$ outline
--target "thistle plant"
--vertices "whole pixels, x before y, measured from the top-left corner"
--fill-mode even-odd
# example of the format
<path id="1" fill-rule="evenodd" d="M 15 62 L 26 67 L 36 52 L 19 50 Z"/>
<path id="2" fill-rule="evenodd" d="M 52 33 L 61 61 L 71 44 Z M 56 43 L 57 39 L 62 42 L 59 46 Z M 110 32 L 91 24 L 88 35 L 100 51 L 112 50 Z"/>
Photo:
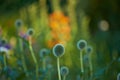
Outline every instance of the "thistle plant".
<path id="1" fill-rule="evenodd" d="M 35 54 L 32 47 L 32 40 L 31 40 L 34 33 L 34 30 L 31 28 L 29 28 L 27 32 L 28 37 L 29 35 L 29 41 L 28 39 L 29 43 L 29 49 L 31 53 L 32 57 L 36 67 L 36 80 L 38 80 L 39 77 L 38 72 L 38 64 L 37 60 L 35 56 Z"/>
<path id="2" fill-rule="evenodd" d="M 20 50 L 22 63 L 24 71 L 25 72 L 27 77 L 28 77 L 27 70 L 28 72 L 27 67 L 25 62 L 25 58 L 23 52 L 23 41 L 20 37 L 22 36 L 18 37 L 19 50 Z M 16 26 L 18 36 L 19 36 L 20 29 L 23 25 L 23 21 L 21 19 L 17 19 L 15 22 L 15 28 Z"/>
<path id="3" fill-rule="evenodd" d="M 61 80 L 60 69 L 60 60 L 59 62 L 60 57 L 62 57 L 64 55 L 65 49 L 63 45 L 61 44 L 56 44 L 53 48 L 53 54 L 57 59 L 57 64 L 58 76 L 59 80 Z"/>
<path id="4" fill-rule="evenodd" d="M 79 40 L 77 43 L 77 47 L 80 51 L 80 61 L 81 69 L 81 73 L 84 73 L 83 60 L 83 51 L 86 47 L 87 46 L 87 42 L 84 40 Z"/>
<path id="5" fill-rule="evenodd" d="M 43 48 L 44 49 L 41 49 L 39 54 L 42 59 L 43 67 L 44 72 L 46 69 L 46 56 L 48 55 L 49 51 L 47 49 Z"/>
<path id="6" fill-rule="evenodd" d="M 63 76 L 63 80 L 66 80 L 66 76 L 68 75 L 69 71 L 68 67 L 64 66 L 62 67 L 61 68 L 61 75 Z"/>
<path id="7" fill-rule="evenodd" d="M 27 70 L 28 72 L 27 67 L 25 62 L 25 58 L 23 52 L 23 43 L 22 39 L 19 39 L 19 43 L 21 55 L 21 58 L 24 71 L 25 72 L 27 77 L 28 77 Z"/>
<path id="8" fill-rule="evenodd" d="M 92 63 L 91 54 L 93 50 L 92 46 L 87 46 L 86 48 L 86 52 L 88 55 L 88 59 L 89 61 L 90 73 L 92 79 L 92 71 L 93 73 Z"/>

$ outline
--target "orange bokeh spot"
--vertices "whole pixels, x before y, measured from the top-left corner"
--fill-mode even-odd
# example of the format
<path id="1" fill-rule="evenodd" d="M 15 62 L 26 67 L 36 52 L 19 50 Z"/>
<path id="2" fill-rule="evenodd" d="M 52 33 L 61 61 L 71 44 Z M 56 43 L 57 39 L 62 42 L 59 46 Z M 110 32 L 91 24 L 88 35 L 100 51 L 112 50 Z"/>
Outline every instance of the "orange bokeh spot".
<path id="1" fill-rule="evenodd" d="M 48 47 L 52 48 L 56 43 L 60 43 L 64 44 L 70 39 L 70 35 L 71 29 L 69 23 L 69 18 L 63 14 L 63 13 L 59 11 L 57 11 L 53 12 L 51 15 L 50 13 L 49 20 L 49 25 L 51 30 L 51 34 L 52 36 L 51 37 L 53 38 L 50 38 L 50 41 L 49 39 L 47 43 Z"/>

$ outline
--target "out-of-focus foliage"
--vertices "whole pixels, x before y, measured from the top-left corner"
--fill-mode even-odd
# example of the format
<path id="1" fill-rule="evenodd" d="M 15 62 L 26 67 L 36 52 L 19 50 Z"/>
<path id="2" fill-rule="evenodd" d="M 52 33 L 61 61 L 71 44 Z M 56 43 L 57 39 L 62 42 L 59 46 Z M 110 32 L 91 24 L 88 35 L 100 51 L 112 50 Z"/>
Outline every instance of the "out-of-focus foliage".
<path id="1" fill-rule="evenodd" d="M 12 48 L 7 55 L 7 67 L 4 67 L 5 62 L 3 53 L 0 52 L 0 80 L 5 80 L 10 78 L 12 80 L 29 80 L 28 75 L 33 80 L 35 79 L 35 75 L 36 65 L 33 60 L 33 56 L 31 56 L 29 48 L 31 48 L 29 44 L 31 38 L 31 45 L 35 54 L 36 60 L 38 61 L 39 71 L 39 76 L 40 80 L 49 79 L 53 80 L 58 80 L 57 73 L 56 59 L 52 53 L 52 49 L 55 44 L 60 43 L 65 46 L 65 54 L 60 59 L 60 65 L 69 67 L 69 73 L 66 77 L 66 80 L 78 80 L 79 77 L 84 80 L 116 80 L 119 72 L 120 74 L 120 21 L 120 4 L 119 6 L 120 0 L 0 0 L 0 41 L 5 38 L 8 46 L 9 44 Z M 82 39 L 87 41 L 88 45 L 92 46 L 93 52 L 88 56 L 84 50 L 83 52 L 83 63 L 85 71 L 83 76 L 80 69 L 80 52 L 77 48 L 77 42 Z M 47 47 L 49 54 L 45 58 L 41 58 L 39 55 L 40 50 Z M 15 22 L 19 19 L 23 21 L 23 26 L 18 30 L 15 26 Z M 26 35 L 28 28 L 34 28 L 34 33 L 32 38 Z M 92 63 L 93 71 L 89 71 L 89 56 Z M 22 41 L 20 43 L 19 39 Z M 90 77 L 92 73 L 92 78 Z M 46 68 L 46 71 L 43 69 Z M 0 51 L 4 48 L 0 49 Z M 1 48 L 1 42 L 0 45 Z"/>

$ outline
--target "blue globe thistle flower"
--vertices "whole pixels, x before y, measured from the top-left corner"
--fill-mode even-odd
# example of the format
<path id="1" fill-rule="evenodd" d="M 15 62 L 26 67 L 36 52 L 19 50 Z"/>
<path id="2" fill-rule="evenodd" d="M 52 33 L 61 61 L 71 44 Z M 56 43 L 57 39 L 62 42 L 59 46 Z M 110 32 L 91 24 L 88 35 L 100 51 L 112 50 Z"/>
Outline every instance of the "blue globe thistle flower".
<path id="1" fill-rule="evenodd" d="M 87 46 L 86 49 L 86 53 L 89 53 L 87 54 L 92 53 L 93 49 L 92 46 Z"/>
<path id="2" fill-rule="evenodd" d="M 3 46 L 8 42 L 4 39 L 3 39 L 1 40 L 0 41 L 0 45 Z"/>
<path id="3" fill-rule="evenodd" d="M 23 21 L 21 19 L 17 19 L 15 22 L 15 26 L 18 28 L 22 27 L 23 25 Z"/>
<path id="4" fill-rule="evenodd" d="M 63 45 L 61 44 L 56 44 L 53 48 L 53 55 L 57 57 L 60 57 L 64 55 L 65 49 Z"/>
<path id="5" fill-rule="evenodd" d="M 44 49 L 41 49 L 39 54 L 41 58 L 42 58 L 49 54 L 49 51 L 47 49 L 43 48 Z"/>
<path id="6" fill-rule="evenodd" d="M 69 71 L 68 67 L 64 66 L 62 68 L 61 66 L 60 72 L 61 70 L 61 75 L 64 76 L 68 75 Z"/>
<path id="7" fill-rule="evenodd" d="M 29 36 L 32 36 L 34 33 L 34 29 L 33 28 L 29 28 L 27 32 L 28 37 Z"/>
<path id="8" fill-rule="evenodd" d="M 84 40 L 79 40 L 77 43 L 77 48 L 80 50 L 86 49 L 84 48 L 87 46 L 87 42 Z"/>

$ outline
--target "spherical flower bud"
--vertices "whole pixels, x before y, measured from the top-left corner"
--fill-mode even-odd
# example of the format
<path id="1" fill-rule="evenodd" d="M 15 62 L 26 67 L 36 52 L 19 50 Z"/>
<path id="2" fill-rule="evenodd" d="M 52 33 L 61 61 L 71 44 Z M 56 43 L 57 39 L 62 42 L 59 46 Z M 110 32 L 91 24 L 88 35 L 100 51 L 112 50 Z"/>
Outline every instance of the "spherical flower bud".
<path id="1" fill-rule="evenodd" d="M 80 50 L 86 49 L 84 48 L 87 46 L 87 42 L 84 40 L 79 40 L 77 43 L 77 48 Z"/>
<path id="2" fill-rule="evenodd" d="M 21 19 L 17 19 L 15 22 L 15 26 L 18 28 L 23 26 L 23 21 Z"/>
<path id="3" fill-rule="evenodd" d="M 8 42 L 4 39 L 2 39 L 0 42 L 1 45 L 3 46 Z"/>
<path id="4" fill-rule="evenodd" d="M 65 51 L 65 49 L 63 45 L 61 44 L 56 44 L 53 48 L 53 52 L 54 56 L 59 57 L 63 56 Z"/>
<path id="5" fill-rule="evenodd" d="M 92 46 L 87 46 L 86 49 L 86 53 L 91 53 L 93 50 Z"/>
<path id="6" fill-rule="evenodd" d="M 61 71 L 61 75 L 64 76 L 68 75 L 69 71 L 68 67 L 64 66 L 60 68 L 62 69 L 59 71 Z"/>
<path id="7" fill-rule="evenodd" d="M 44 56 L 48 55 L 49 51 L 48 50 L 44 48 L 45 49 L 41 49 L 39 54 L 41 58 L 46 57 Z"/>
<path id="8" fill-rule="evenodd" d="M 29 28 L 27 32 L 28 37 L 29 36 L 32 36 L 34 34 L 34 30 L 35 29 Z"/>

